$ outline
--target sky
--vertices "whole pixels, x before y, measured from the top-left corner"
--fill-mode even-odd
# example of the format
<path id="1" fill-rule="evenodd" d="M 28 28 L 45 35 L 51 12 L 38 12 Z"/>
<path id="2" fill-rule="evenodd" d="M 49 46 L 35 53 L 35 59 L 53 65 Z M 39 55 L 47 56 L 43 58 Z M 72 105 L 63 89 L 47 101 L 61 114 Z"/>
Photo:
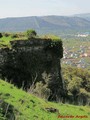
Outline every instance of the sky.
<path id="1" fill-rule="evenodd" d="M 67 16 L 75 14 L 84 13 L 90 13 L 90 0 L 0 0 L 0 18 L 15 17 L 32 16 L 39 16 L 52 15 L 56 15 Z"/>

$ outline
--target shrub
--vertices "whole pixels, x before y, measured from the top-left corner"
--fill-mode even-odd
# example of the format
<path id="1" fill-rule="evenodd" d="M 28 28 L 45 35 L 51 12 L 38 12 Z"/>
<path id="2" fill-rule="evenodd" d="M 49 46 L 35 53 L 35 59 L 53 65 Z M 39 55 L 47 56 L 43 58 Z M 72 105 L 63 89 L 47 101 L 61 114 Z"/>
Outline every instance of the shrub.
<path id="1" fill-rule="evenodd" d="M 11 38 L 18 38 L 18 35 L 17 34 L 13 34 L 12 33 Z"/>
<path id="2" fill-rule="evenodd" d="M 32 30 L 28 30 L 27 29 L 26 34 L 28 38 L 28 39 L 35 38 L 37 34 L 36 31 L 31 29 Z"/>
<path id="3" fill-rule="evenodd" d="M 10 36 L 10 33 L 4 33 L 2 34 L 6 37 Z"/>
<path id="4" fill-rule="evenodd" d="M 41 81 L 36 83 L 36 88 L 34 89 L 34 93 L 40 97 L 46 99 L 47 101 L 50 95 L 51 91 L 47 86 L 45 83 L 44 85 Z"/>
<path id="5" fill-rule="evenodd" d="M 0 38 L 4 37 L 3 36 L 1 32 L 0 34 Z"/>

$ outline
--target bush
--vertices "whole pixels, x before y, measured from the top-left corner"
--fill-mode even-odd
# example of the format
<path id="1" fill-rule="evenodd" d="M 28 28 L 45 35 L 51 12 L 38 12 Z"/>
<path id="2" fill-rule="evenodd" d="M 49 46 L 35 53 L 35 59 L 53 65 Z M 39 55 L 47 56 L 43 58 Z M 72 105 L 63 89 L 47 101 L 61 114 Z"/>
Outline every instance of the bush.
<path id="1" fill-rule="evenodd" d="M 11 38 L 18 38 L 18 35 L 17 34 L 13 34 L 12 33 Z"/>
<path id="2" fill-rule="evenodd" d="M 28 39 L 35 38 L 37 34 L 36 31 L 31 29 L 32 30 L 28 30 L 27 29 L 26 34 L 28 38 Z"/>
<path id="3" fill-rule="evenodd" d="M 4 33 L 2 34 L 6 37 L 10 36 L 10 33 Z"/>
<path id="4" fill-rule="evenodd" d="M 44 85 L 41 81 L 36 83 L 36 88 L 34 89 L 34 93 L 40 97 L 46 99 L 47 101 L 50 95 L 51 91 L 47 86 L 45 83 Z"/>
<path id="5" fill-rule="evenodd" d="M 1 32 L 0 34 L 0 38 L 4 37 L 3 36 Z"/>

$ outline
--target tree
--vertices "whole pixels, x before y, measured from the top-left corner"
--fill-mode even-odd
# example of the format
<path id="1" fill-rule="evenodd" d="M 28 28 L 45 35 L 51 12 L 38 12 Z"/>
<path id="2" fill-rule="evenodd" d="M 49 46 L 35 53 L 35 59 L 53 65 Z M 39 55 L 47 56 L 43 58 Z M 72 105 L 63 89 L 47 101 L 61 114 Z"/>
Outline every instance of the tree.
<path id="1" fill-rule="evenodd" d="M 26 31 L 26 36 L 27 34 L 28 39 L 35 38 L 35 37 L 37 34 L 35 30 L 31 29 Z"/>
<path id="2" fill-rule="evenodd" d="M 72 80 L 69 82 L 67 89 L 68 89 L 68 93 L 70 94 L 71 93 L 73 97 L 73 101 L 76 105 L 78 103 L 78 99 L 80 91 L 80 90 L 82 83 L 82 79 L 79 77 L 73 76 Z"/>
<path id="3" fill-rule="evenodd" d="M 90 93 L 85 90 L 84 88 L 80 88 L 80 91 L 78 99 L 79 104 L 83 105 L 90 104 Z"/>

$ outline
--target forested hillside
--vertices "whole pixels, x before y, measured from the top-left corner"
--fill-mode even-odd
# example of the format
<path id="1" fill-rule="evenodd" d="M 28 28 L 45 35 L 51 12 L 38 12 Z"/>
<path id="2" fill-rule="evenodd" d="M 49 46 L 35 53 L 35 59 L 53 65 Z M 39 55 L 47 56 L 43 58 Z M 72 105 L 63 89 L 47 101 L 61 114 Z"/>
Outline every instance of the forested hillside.
<path id="1" fill-rule="evenodd" d="M 90 13 L 84 13 L 82 14 L 76 14 L 75 16 L 86 19 L 86 20 L 90 21 Z"/>

